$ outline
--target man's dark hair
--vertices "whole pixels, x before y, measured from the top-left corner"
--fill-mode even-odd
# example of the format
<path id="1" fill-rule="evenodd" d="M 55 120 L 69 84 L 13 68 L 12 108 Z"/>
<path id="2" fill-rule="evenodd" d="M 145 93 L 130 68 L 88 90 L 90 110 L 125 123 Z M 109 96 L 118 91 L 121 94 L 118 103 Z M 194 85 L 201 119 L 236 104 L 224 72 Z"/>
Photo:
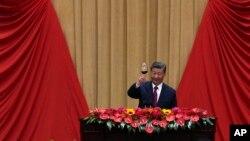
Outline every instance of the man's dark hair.
<path id="1" fill-rule="evenodd" d="M 164 73 L 166 72 L 166 66 L 163 62 L 155 61 L 151 66 L 151 72 L 153 68 L 163 69 Z"/>

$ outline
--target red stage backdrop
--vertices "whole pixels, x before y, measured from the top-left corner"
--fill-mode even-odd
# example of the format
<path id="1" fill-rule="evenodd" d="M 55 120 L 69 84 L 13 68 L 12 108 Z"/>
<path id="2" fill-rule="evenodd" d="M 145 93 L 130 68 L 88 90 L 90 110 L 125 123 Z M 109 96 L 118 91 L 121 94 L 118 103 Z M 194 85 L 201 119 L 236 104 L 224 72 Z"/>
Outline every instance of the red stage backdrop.
<path id="1" fill-rule="evenodd" d="M 249 104 L 250 100 L 249 77 L 250 30 L 250 0 L 210 0 L 207 6 L 196 37 L 186 68 L 179 86 L 177 90 L 178 106 L 193 107 L 198 107 L 206 109 L 212 114 L 217 117 L 217 122 L 216 141 L 229 141 L 229 124 L 250 124 L 250 117 Z"/>
<path id="2" fill-rule="evenodd" d="M 19 140 L 26 141 L 46 141 L 50 140 L 67 141 L 80 140 L 79 118 L 87 115 L 88 111 L 88 107 L 77 78 L 75 70 L 59 23 L 57 17 L 50 0 L 1 0 L 0 3 L 0 141 L 15 141 Z"/>

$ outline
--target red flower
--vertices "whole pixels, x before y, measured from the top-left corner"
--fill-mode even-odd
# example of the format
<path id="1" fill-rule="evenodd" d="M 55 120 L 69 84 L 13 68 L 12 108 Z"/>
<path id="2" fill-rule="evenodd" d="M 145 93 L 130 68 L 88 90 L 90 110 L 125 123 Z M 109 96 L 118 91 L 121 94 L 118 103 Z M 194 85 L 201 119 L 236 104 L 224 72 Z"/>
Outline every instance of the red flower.
<path id="1" fill-rule="evenodd" d="M 146 124 L 148 120 L 144 117 L 140 117 L 139 122 L 140 120 L 140 124 Z"/>
<path id="2" fill-rule="evenodd" d="M 161 108 L 157 107 L 155 107 L 154 109 L 153 107 L 152 116 L 155 118 L 157 118 L 161 116 Z"/>
<path id="3" fill-rule="evenodd" d="M 202 109 L 197 108 L 193 108 L 192 110 L 194 113 L 195 114 L 199 116 L 199 117 L 203 117 L 207 116 L 207 111 Z"/>
<path id="4" fill-rule="evenodd" d="M 136 116 L 139 117 L 143 115 L 144 113 L 144 111 L 140 108 L 136 108 L 135 113 Z"/>
<path id="5" fill-rule="evenodd" d="M 149 114 L 151 115 L 152 111 L 153 113 L 153 108 L 144 108 L 143 110 L 146 115 Z"/>
<path id="6" fill-rule="evenodd" d="M 94 108 L 94 110 L 90 112 L 97 113 L 104 113 L 106 110 L 102 108 Z"/>
<path id="7" fill-rule="evenodd" d="M 102 113 L 100 115 L 100 119 L 105 120 L 109 118 L 110 117 L 106 114 Z"/>
<path id="8" fill-rule="evenodd" d="M 120 114 L 126 113 L 126 108 L 122 107 L 120 108 L 119 109 L 118 107 L 117 112 Z"/>
<path id="9" fill-rule="evenodd" d="M 202 109 L 194 108 L 191 110 L 195 113 L 199 113 L 201 110 Z"/>
<path id="10" fill-rule="evenodd" d="M 131 117 L 127 117 L 124 119 L 125 123 L 130 124 L 132 122 L 132 118 Z"/>
<path id="11" fill-rule="evenodd" d="M 151 126 L 146 126 L 145 129 L 146 132 L 150 134 L 153 133 L 153 127 Z"/>
<path id="12" fill-rule="evenodd" d="M 120 123 L 122 120 L 122 118 L 120 117 L 116 117 L 114 120 L 115 122 Z"/>
<path id="13" fill-rule="evenodd" d="M 204 117 L 208 115 L 208 113 L 205 109 L 202 113 L 203 118 Z"/>
<path id="14" fill-rule="evenodd" d="M 183 114 L 181 113 L 177 113 L 175 117 L 178 118 L 178 119 L 183 117 Z"/>
<path id="15" fill-rule="evenodd" d="M 115 115 L 113 114 L 117 111 L 115 109 L 111 108 L 107 109 L 106 109 L 105 113 L 107 113 L 109 115 Z"/>
<path id="16" fill-rule="evenodd" d="M 92 109 L 94 110 L 90 110 L 90 114 L 91 114 L 98 117 L 99 116 L 101 115 L 99 114 L 105 113 L 106 110 L 102 108 L 97 109 L 99 108 L 97 108 Z"/>
<path id="17" fill-rule="evenodd" d="M 167 124 L 168 123 L 164 120 L 163 120 L 159 122 L 159 126 L 163 128 L 166 128 Z"/>
<path id="18" fill-rule="evenodd" d="M 159 120 L 154 119 L 153 121 L 152 119 L 152 124 L 157 126 L 158 124 L 159 126 Z"/>
<path id="19" fill-rule="evenodd" d="M 175 119 L 175 115 L 167 115 L 166 118 L 167 121 L 170 122 L 174 121 Z"/>
<path id="20" fill-rule="evenodd" d="M 195 108 L 191 109 L 187 108 L 181 108 L 177 107 L 170 109 L 162 109 L 158 107 L 154 107 L 156 108 L 129 108 L 131 109 L 125 108 L 117 108 L 119 109 L 110 108 L 106 109 L 102 108 L 95 108 L 94 110 L 90 111 L 89 119 L 91 124 L 92 120 L 103 120 L 103 122 L 112 122 L 112 124 L 118 125 L 122 123 L 120 122 L 125 122 L 125 125 L 129 125 L 134 129 L 139 127 L 146 132 L 150 134 L 154 132 L 155 128 L 159 128 L 160 130 L 163 128 L 168 128 L 168 124 L 172 124 L 173 123 L 178 125 L 179 126 L 184 126 L 186 125 L 186 121 L 198 122 L 201 118 L 207 117 L 207 111 L 201 109 Z M 120 128 L 120 126 L 117 127 Z"/>
<path id="21" fill-rule="evenodd" d="M 192 115 L 191 117 L 191 121 L 195 122 L 199 121 L 199 116 L 197 115 Z"/>
<path id="22" fill-rule="evenodd" d="M 116 117 L 114 115 L 110 115 L 109 119 L 110 118 L 112 120 L 114 120 Z"/>
<path id="23" fill-rule="evenodd" d="M 114 117 L 116 117 L 113 119 L 119 118 L 123 119 L 122 115 L 118 113 L 115 113 Z"/>
<path id="24" fill-rule="evenodd" d="M 178 118 L 180 119 L 177 119 L 177 124 L 181 126 L 184 126 L 185 122 L 186 121 L 182 118 Z"/>
<path id="25" fill-rule="evenodd" d="M 140 124 L 136 121 L 133 121 L 131 124 L 132 127 L 137 128 L 139 125 Z"/>
<path id="26" fill-rule="evenodd" d="M 188 120 L 190 120 L 190 116 L 186 115 L 185 116 L 184 114 L 183 119 L 187 121 Z"/>
<path id="27" fill-rule="evenodd" d="M 173 109 L 172 107 L 172 112 L 175 114 L 179 113 L 181 110 L 179 107 L 174 107 Z"/>

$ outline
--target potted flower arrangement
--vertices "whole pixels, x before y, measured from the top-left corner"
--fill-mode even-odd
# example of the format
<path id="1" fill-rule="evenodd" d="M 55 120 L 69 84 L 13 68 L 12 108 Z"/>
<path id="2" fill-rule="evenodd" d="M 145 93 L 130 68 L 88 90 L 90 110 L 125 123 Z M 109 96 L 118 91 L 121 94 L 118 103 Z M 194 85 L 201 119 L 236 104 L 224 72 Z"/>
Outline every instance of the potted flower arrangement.
<path id="1" fill-rule="evenodd" d="M 123 108 L 106 108 L 108 109 L 100 108 L 96 108 L 90 111 L 89 116 L 84 119 L 87 124 L 96 123 L 101 124 L 105 124 L 108 129 L 110 130 L 114 127 L 121 129 L 126 129 L 130 132 L 145 132 L 149 134 L 156 132 L 158 133 L 162 131 L 173 130 L 188 129 L 190 130 L 196 127 L 213 126 L 215 118 L 208 115 L 207 111 L 202 109 L 196 108 L 182 108 L 176 107 L 172 109 L 162 109 L 158 107 L 152 108 L 127 108 L 121 107 Z"/>

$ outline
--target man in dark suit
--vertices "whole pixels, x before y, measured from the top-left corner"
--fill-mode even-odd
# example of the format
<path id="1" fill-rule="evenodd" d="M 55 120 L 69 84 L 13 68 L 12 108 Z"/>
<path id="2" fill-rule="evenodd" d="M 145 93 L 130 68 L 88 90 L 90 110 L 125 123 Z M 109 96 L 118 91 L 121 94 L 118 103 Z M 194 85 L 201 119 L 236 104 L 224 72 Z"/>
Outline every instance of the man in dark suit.
<path id="1" fill-rule="evenodd" d="M 128 90 L 128 95 L 132 98 L 139 99 L 139 103 L 138 107 L 142 108 L 149 107 L 158 107 L 166 109 L 170 109 L 177 106 L 176 93 L 176 91 L 172 88 L 163 82 L 164 77 L 166 72 L 166 66 L 164 63 L 155 61 L 152 65 L 151 68 L 151 81 L 145 81 L 146 77 L 146 75 L 145 74 L 141 74 L 138 79 L 137 82 L 132 85 Z"/>

